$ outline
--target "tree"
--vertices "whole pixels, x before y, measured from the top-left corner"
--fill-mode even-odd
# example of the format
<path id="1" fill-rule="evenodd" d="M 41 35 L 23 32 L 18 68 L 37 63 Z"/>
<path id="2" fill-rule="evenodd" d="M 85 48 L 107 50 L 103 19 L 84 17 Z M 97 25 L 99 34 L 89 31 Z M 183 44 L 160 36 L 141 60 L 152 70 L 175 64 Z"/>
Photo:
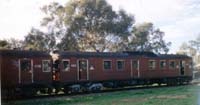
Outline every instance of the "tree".
<path id="1" fill-rule="evenodd" d="M 179 54 L 188 55 L 189 51 L 188 52 L 189 45 L 185 42 L 183 42 L 179 48 L 179 50 L 175 53 Z"/>
<path id="2" fill-rule="evenodd" d="M 165 42 L 163 38 L 164 36 L 164 32 L 160 31 L 160 29 L 158 29 L 154 28 L 153 24 L 151 23 L 141 23 L 143 24 L 139 24 L 134 27 L 133 28 L 132 32 L 132 36 L 128 38 L 130 39 L 128 44 L 128 48 L 127 48 L 128 50 L 145 51 L 152 51 L 156 53 L 163 52 L 167 53 L 169 50 L 169 48 L 168 48 L 171 44 L 171 42 Z"/>
<path id="3" fill-rule="evenodd" d="M 182 54 L 191 56 L 195 56 L 197 54 L 197 50 L 191 46 L 189 45 L 191 44 L 187 44 L 185 41 L 184 44 L 183 42 L 179 49 L 179 51 L 177 51 L 177 54 Z"/>
<path id="4" fill-rule="evenodd" d="M 40 31 L 40 30 L 34 28 L 33 27 L 27 36 L 25 36 L 24 44 L 25 42 L 25 49 L 29 49 L 40 50 L 53 50 L 55 48 L 56 44 L 55 37 L 53 35 L 46 33 Z"/>
<path id="5" fill-rule="evenodd" d="M 185 42 L 180 46 L 179 51 L 176 52 L 179 54 L 184 54 L 192 57 L 193 59 L 194 64 L 198 65 L 200 62 L 200 33 L 197 38 L 195 40 L 191 40 L 187 43 Z"/>
<path id="6" fill-rule="evenodd" d="M 195 39 L 197 40 L 190 40 L 187 44 L 186 42 L 182 43 L 182 44 L 179 49 L 178 53 L 182 52 L 182 54 L 185 54 L 191 56 L 195 56 L 196 54 L 200 54 L 197 52 L 200 52 L 200 35 Z"/>
<path id="7" fill-rule="evenodd" d="M 122 9 L 117 12 L 112 10 L 112 6 L 107 3 L 106 0 L 71 0 L 65 5 L 61 5 L 58 3 L 54 2 L 49 5 L 43 6 L 42 11 L 47 15 L 43 19 L 41 25 L 47 29 L 49 33 L 45 33 L 39 30 L 35 35 L 30 35 L 25 39 L 29 46 L 33 46 L 33 48 L 45 50 L 53 48 L 58 48 L 59 50 L 78 51 L 122 51 L 126 50 L 141 51 L 152 51 L 157 53 L 161 51 L 162 52 L 168 52 L 169 50 L 170 43 L 163 40 L 164 33 L 158 29 L 154 28 L 153 23 L 146 23 L 140 24 L 134 27 L 134 15 L 128 14 Z M 40 42 L 44 40 L 49 43 Z M 50 45 L 50 48 L 46 47 Z"/>
<path id="8" fill-rule="evenodd" d="M 191 46 L 195 49 L 200 52 L 200 34 L 199 34 L 196 40 L 193 40 L 189 41 L 190 46 Z"/>
<path id="9" fill-rule="evenodd" d="M 132 15 L 128 15 L 125 11 L 121 10 L 118 12 L 116 12 L 112 10 L 112 6 L 108 4 L 105 0 L 84 0 L 76 1 L 78 0 L 74 0 L 69 2 L 64 6 L 60 5 L 57 3 L 52 3 L 51 5 L 45 6 L 42 10 L 46 13 L 47 17 L 44 18 L 42 24 L 43 26 L 50 27 L 49 29 L 52 29 L 56 34 L 57 32 L 57 36 L 61 38 L 61 42 L 58 44 L 59 48 L 69 50 L 92 51 L 106 51 L 104 50 L 112 51 L 117 49 L 113 49 L 112 45 L 116 45 L 117 44 L 121 46 L 126 44 L 122 43 L 126 41 L 127 41 L 127 37 L 131 34 L 129 30 L 132 26 L 134 22 L 134 18 Z M 121 47 L 115 47 L 118 49 Z M 119 42 L 115 40 L 117 40 L 118 38 Z M 118 43 L 120 42 L 121 44 Z"/>
<path id="10" fill-rule="evenodd" d="M 24 41 L 22 40 L 20 40 L 12 38 L 8 40 L 8 41 L 10 45 L 10 49 L 24 49 Z"/>
<path id="11" fill-rule="evenodd" d="M 0 49 L 9 49 L 10 47 L 10 43 L 6 40 L 0 40 Z"/>
<path id="12" fill-rule="evenodd" d="M 12 38 L 11 39 L 5 40 L 0 40 L 0 49 L 23 49 L 23 40 L 20 40 Z"/>

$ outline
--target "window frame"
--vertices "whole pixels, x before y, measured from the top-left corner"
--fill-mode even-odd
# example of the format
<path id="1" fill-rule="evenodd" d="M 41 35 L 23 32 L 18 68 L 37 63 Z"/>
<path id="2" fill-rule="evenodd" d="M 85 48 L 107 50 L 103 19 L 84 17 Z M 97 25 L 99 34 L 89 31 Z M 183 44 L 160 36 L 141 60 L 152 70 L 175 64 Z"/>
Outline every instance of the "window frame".
<path id="1" fill-rule="evenodd" d="M 159 63 L 159 68 L 162 69 L 166 69 L 167 65 L 167 61 L 166 60 L 160 60 Z M 163 68 L 161 66 L 161 62 L 163 62 L 164 61 L 165 64 Z"/>
<path id="2" fill-rule="evenodd" d="M 68 59 L 63 59 L 62 62 L 62 71 L 65 72 L 70 71 L 70 60 Z M 64 62 L 67 61 L 69 66 L 68 69 L 69 70 L 65 70 L 64 66 Z"/>
<path id="3" fill-rule="evenodd" d="M 42 72 L 51 72 L 51 68 L 52 70 L 51 65 L 51 60 L 49 60 L 45 59 L 47 60 L 42 60 Z M 44 71 L 44 67 L 43 62 L 45 62 L 48 61 L 50 65 L 50 69 L 48 71 Z"/>
<path id="4" fill-rule="evenodd" d="M 176 67 L 177 65 L 175 60 L 169 60 L 169 69 L 176 69 Z M 171 66 L 171 62 L 174 62 L 174 67 Z"/>
<path id="5" fill-rule="evenodd" d="M 125 60 L 117 60 L 116 63 L 116 67 L 118 71 L 123 71 L 125 68 Z M 123 62 L 123 64 L 121 69 L 119 69 L 118 62 Z"/>
<path id="6" fill-rule="evenodd" d="M 20 59 L 20 66 L 19 64 L 20 68 L 20 71 L 27 72 L 25 71 L 29 72 L 32 71 L 33 66 L 32 68 L 33 65 L 32 64 L 32 60 L 30 59 Z M 22 70 L 22 61 L 30 61 L 29 67 L 30 65 L 29 70 Z"/>
<path id="7" fill-rule="evenodd" d="M 139 59 L 132 59 L 131 62 L 131 66 L 133 70 L 139 70 Z M 135 61 L 137 62 L 137 67 L 136 69 L 133 65 L 134 60 Z"/>
<path id="8" fill-rule="evenodd" d="M 103 70 L 108 71 L 112 70 L 112 60 L 103 60 Z M 105 61 L 109 61 L 110 63 L 110 69 L 105 69 L 105 65 L 104 67 Z"/>
<path id="9" fill-rule="evenodd" d="M 149 70 L 155 70 L 156 68 L 156 64 L 157 64 L 156 60 L 148 60 L 148 66 Z M 155 62 L 155 65 L 151 66 L 150 67 L 150 63 L 151 61 Z"/>

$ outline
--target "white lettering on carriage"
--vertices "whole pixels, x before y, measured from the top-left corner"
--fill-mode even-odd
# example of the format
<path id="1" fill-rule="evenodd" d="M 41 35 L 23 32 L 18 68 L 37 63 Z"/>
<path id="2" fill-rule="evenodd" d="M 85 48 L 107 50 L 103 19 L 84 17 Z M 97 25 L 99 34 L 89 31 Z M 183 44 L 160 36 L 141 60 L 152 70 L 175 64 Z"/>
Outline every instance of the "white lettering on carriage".
<path id="1" fill-rule="evenodd" d="M 71 67 L 76 67 L 76 64 L 71 64 Z"/>
<path id="2" fill-rule="evenodd" d="M 41 68 L 41 65 L 34 65 L 34 68 Z"/>

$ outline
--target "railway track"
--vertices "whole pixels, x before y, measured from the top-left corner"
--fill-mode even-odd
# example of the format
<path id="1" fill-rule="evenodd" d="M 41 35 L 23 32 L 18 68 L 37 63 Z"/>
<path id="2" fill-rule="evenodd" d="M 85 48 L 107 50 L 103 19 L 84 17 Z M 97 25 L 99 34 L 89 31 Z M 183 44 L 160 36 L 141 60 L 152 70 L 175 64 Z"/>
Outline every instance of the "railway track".
<path id="1" fill-rule="evenodd" d="M 101 91 L 95 92 L 86 92 L 74 93 L 66 94 L 63 92 L 58 93 L 60 94 L 49 94 L 51 95 L 43 94 L 39 94 L 34 96 L 26 97 L 16 97 L 13 99 L 3 99 L 3 101 L 9 101 L 24 100 L 40 99 L 43 99 L 56 98 L 54 97 L 59 98 L 69 96 L 69 97 L 74 96 L 86 95 L 91 94 L 105 93 L 114 92 L 120 91 L 135 90 L 149 89 L 158 88 L 173 87 L 178 87 L 176 86 L 160 85 L 161 86 L 157 85 L 148 85 L 144 86 L 132 86 L 120 88 L 116 88 L 112 89 L 114 88 L 109 89 L 105 89 Z M 196 85 L 194 84 L 187 84 L 190 85 Z M 182 85 L 177 85 L 180 86 L 184 86 Z"/>

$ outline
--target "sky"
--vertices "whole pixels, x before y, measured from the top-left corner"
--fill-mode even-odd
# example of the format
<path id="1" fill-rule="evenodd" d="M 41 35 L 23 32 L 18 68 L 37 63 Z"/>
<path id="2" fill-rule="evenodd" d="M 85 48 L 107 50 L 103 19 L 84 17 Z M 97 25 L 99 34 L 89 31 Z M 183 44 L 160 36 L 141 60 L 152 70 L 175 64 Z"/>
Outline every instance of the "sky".
<path id="1" fill-rule="evenodd" d="M 156 28 L 161 28 L 159 29 L 165 32 L 164 40 L 172 42 L 170 49 L 170 53 L 175 53 L 183 42 L 187 42 L 190 40 L 194 40 L 200 33 L 200 0 L 106 0 L 113 8 L 115 10 L 123 9 L 129 13 L 135 15 L 136 24 L 147 22 L 152 22 Z M 64 5 L 68 0 L 0 0 L 0 39 L 7 39 L 11 38 L 20 39 L 24 39 L 24 37 L 30 30 L 33 27 L 40 28 L 40 23 L 42 19 L 45 15 L 41 12 L 40 8 L 44 5 L 48 4 L 54 1 L 56 1 Z"/>

